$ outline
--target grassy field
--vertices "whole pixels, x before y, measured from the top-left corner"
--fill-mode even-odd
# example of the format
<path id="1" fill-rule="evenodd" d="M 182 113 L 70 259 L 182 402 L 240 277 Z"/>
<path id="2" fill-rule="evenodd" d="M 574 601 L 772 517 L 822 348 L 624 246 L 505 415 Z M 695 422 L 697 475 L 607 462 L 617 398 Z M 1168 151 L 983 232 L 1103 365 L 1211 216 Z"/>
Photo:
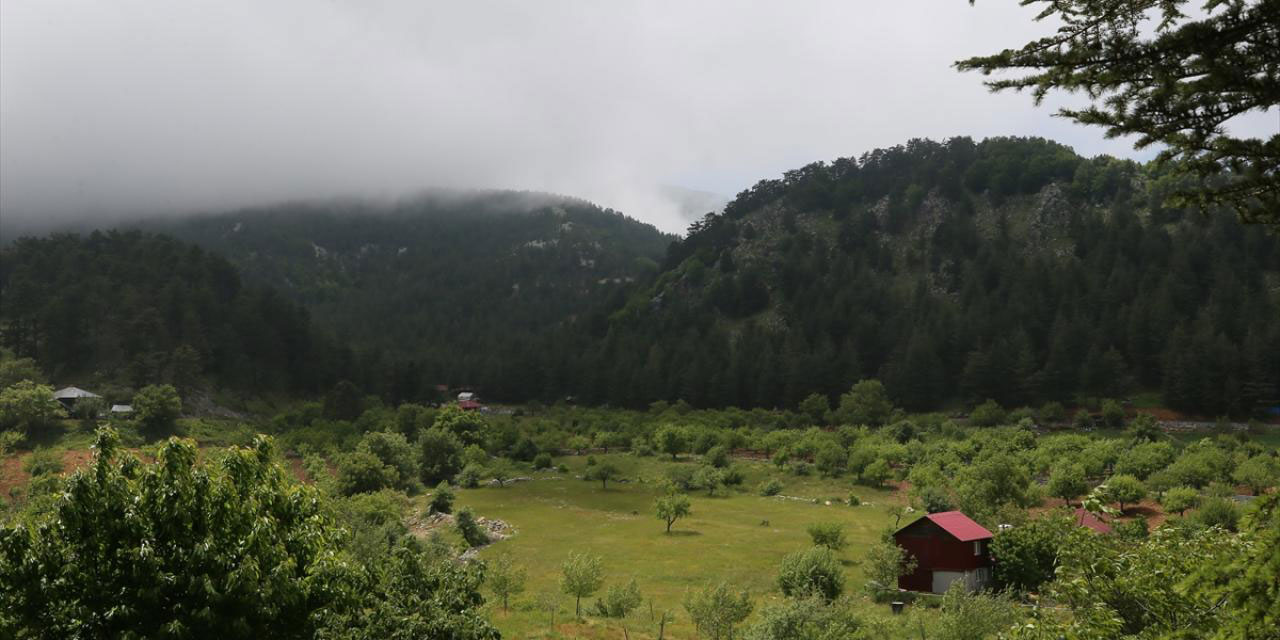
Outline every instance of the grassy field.
<path id="1" fill-rule="evenodd" d="M 492 617 L 507 638 L 581 637 L 622 639 L 624 625 L 630 638 L 658 637 L 650 616 L 650 603 L 658 614 L 668 609 L 677 620 L 666 628 L 666 638 L 695 638 L 693 627 L 681 604 L 685 591 L 723 580 L 756 596 L 756 608 L 780 595 L 774 582 L 783 556 L 811 545 L 805 527 L 816 522 L 842 522 L 851 545 L 841 553 L 846 565 L 846 593 L 858 593 L 865 579 L 858 564 L 864 550 L 893 521 L 884 508 L 899 499 L 887 492 L 819 478 L 786 476 L 767 463 L 744 463 L 747 473 L 746 490 L 722 498 L 693 493 L 693 515 L 676 523 L 670 536 L 664 533 L 665 524 L 654 516 L 653 504 L 667 460 L 613 455 L 596 457 L 616 464 L 628 482 L 610 483 L 609 488 L 577 478 L 586 467 L 583 458 L 564 458 L 570 473 L 538 473 L 533 480 L 498 488 L 461 490 L 458 504 L 472 507 L 478 515 L 502 519 L 517 528 L 516 536 L 484 548 L 481 557 L 509 551 L 529 573 L 525 593 L 516 598 L 509 613 L 491 602 Z M 610 620 L 591 615 L 582 623 L 573 623 L 574 599 L 557 591 L 561 564 L 572 550 L 602 556 L 608 585 L 636 579 L 647 601 L 626 620 Z M 754 485 L 769 476 L 778 476 L 787 485 L 782 494 L 806 499 L 756 496 Z M 548 609 L 537 605 L 550 594 L 559 603 L 554 631 Z M 854 508 L 833 500 L 846 498 L 852 488 L 865 503 Z M 864 605 L 877 616 L 886 614 L 868 601 Z M 595 604 L 593 598 L 584 600 L 583 607 Z"/>

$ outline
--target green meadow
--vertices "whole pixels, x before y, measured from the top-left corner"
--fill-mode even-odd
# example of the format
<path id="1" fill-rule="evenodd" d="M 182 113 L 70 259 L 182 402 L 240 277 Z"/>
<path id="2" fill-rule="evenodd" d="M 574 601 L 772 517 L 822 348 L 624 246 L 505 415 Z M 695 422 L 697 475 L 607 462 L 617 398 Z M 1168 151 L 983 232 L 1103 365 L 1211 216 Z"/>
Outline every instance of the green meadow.
<path id="1" fill-rule="evenodd" d="M 580 479 L 586 468 L 584 457 L 558 458 L 570 472 L 541 472 L 503 488 L 489 487 L 459 491 L 458 505 L 471 507 L 479 516 L 502 519 L 517 529 L 515 536 L 483 548 L 481 558 L 509 551 L 527 571 L 526 592 L 514 598 L 507 613 L 491 598 L 492 618 L 507 638 L 587 637 L 608 638 L 658 638 L 657 619 L 664 610 L 675 616 L 666 627 L 665 638 L 694 638 L 696 633 L 682 605 L 684 593 L 722 580 L 753 594 L 757 609 L 780 596 L 775 581 L 780 562 L 786 554 L 812 545 L 805 527 L 816 522 L 842 523 L 850 544 L 841 554 L 846 570 L 846 593 L 859 597 L 864 578 L 858 564 L 864 549 L 894 522 L 885 509 L 899 500 L 891 492 L 853 486 L 844 481 L 789 475 L 764 462 L 739 462 L 748 477 L 743 486 L 721 498 L 693 492 L 692 516 L 676 522 L 669 536 L 654 512 L 654 501 L 660 493 L 664 468 L 674 464 L 690 465 L 695 463 L 620 455 L 595 456 L 602 463 L 607 460 L 619 467 L 626 482 L 610 482 L 606 490 L 599 482 Z M 583 599 L 584 621 L 573 621 L 574 599 L 559 592 L 560 565 L 571 551 L 591 553 L 604 559 L 605 587 L 635 579 L 647 601 L 627 619 L 610 619 L 587 613 L 595 598 Z M 765 497 L 756 494 L 756 484 L 772 476 L 784 482 L 783 496 Z M 864 503 L 852 508 L 845 501 L 852 490 Z M 556 602 L 554 629 L 548 600 Z M 868 609 L 888 609 L 865 600 Z"/>

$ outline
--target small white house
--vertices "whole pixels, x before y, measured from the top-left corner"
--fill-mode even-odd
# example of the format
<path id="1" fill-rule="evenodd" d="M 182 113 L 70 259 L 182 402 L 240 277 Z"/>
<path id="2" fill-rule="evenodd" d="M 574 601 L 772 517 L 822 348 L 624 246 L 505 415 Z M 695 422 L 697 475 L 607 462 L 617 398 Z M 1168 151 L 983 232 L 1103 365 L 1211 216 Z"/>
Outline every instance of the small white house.
<path id="1" fill-rule="evenodd" d="M 475 393 L 471 392 L 460 392 L 457 397 L 458 402 L 462 402 L 477 401 L 478 399 Z"/>
<path id="2" fill-rule="evenodd" d="M 134 410 L 131 405 L 123 404 L 113 404 L 110 408 L 110 415 L 113 417 L 126 417 L 132 414 Z"/>

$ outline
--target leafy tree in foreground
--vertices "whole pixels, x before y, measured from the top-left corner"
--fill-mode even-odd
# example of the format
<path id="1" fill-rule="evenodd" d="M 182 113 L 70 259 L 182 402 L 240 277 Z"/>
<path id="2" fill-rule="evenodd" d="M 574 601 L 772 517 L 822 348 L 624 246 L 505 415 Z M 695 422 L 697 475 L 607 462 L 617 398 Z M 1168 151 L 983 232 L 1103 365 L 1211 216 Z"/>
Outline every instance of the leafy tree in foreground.
<path id="1" fill-rule="evenodd" d="M 581 618 L 581 599 L 592 595 L 603 585 L 603 572 L 601 558 L 583 553 L 572 552 L 562 567 L 562 575 L 560 583 L 561 591 L 575 598 L 575 617 Z"/>
<path id="2" fill-rule="evenodd" d="M 1268 110 L 1280 103 L 1280 46 L 1280 25 L 1274 0 L 1214 0 L 1192 8 L 1189 0 L 1024 0 L 1021 4 L 1042 6 L 1038 19 L 1060 22 L 1057 32 L 1016 49 L 959 61 L 956 67 L 988 74 L 1014 71 L 1023 74 L 987 82 L 992 91 L 1031 89 L 1037 104 L 1052 91 L 1084 92 L 1093 103 L 1083 109 L 1061 108 L 1057 114 L 1080 123 L 1104 127 L 1109 137 L 1136 135 L 1135 147 L 1160 146 L 1159 161 L 1178 160 L 1202 182 L 1180 190 L 1179 197 L 1202 205 L 1229 204 L 1244 220 L 1280 224 L 1280 132 L 1265 140 L 1232 136 L 1225 125 L 1238 115 Z"/>
<path id="3" fill-rule="evenodd" d="M 491 591 L 501 600 L 504 612 L 508 609 L 508 602 L 510 597 L 523 592 L 525 587 L 526 571 L 523 567 L 517 566 L 509 553 L 502 553 L 496 555 L 488 565 L 485 580 Z"/>
<path id="4" fill-rule="evenodd" d="M 1072 610 L 1068 617 L 1033 609 L 1033 623 L 1018 627 L 1011 637 L 1025 639 L 1150 637 L 1155 638 L 1259 639 L 1272 637 L 1280 607 L 1276 589 L 1280 571 L 1280 538 L 1274 497 L 1269 495 L 1250 521 L 1250 526 L 1239 536 L 1218 529 L 1165 525 L 1144 538 L 1125 545 L 1077 527 L 1068 532 L 1060 546 L 1057 579 L 1050 583 L 1049 596 Z"/>
<path id="5" fill-rule="evenodd" d="M 752 640 L 841 640 L 850 638 L 881 637 L 877 635 L 867 634 L 866 623 L 858 617 L 850 603 L 844 600 L 829 603 L 817 595 L 804 598 L 790 598 L 764 607 L 755 621 L 743 636 Z"/>
<path id="6" fill-rule="evenodd" d="M 1017 606 L 1008 596 L 1001 594 L 969 593 L 963 584 L 957 581 L 948 589 L 943 598 L 934 637 L 938 640 L 983 640 L 1000 637 L 1001 633 L 1009 630 L 1020 617 Z"/>
<path id="7" fill-rule="evenodd" d="M 675 521 L 690 515 L 691 511 L 691 501 L 687 495 L 680 493 L 672 493 L 656 499 L 655 507 L 657 518 L 666 522 L 666 533 L 670 534 L 671 528 Z"/>
<path id="8" fill-rule="evenodd" d="M 778 584 L 783 594 L 792 597 L 805 597 L 816 594 L 829 602 L 839 597 L 844 589 L 844 577 L 843 568 L 831 550 L 825 547 L 816 546 L 803 551 L 791 553 L 784 557 L 778 578 Z"/>
<path id="9" fill-rule="evenodd" d="M 753 608 L 749 594 L 744 591 L 736 594 L 725 581 L 699 591 L 686 593 L 683 605 L 690 615 L 700 636 L 714 640 L 731 639 L 735 627 L 743 622 L 750 614 Z"/>
<path id="10" fill-rule="evenodd" d="M 1208 560 L 1201 564 L 1192 581 L 1189 594 L 1214 602 L 1226 603 L 1218 621 L 1220 626 L 1212 637 L 1216 640 L 1261 640 L 1274 630 L 1280 618 L 1280 494 L 1269 494 L 1259 498 L 1243 519 L 1241 538 L 1245 545 L 1244 552 L 1218 564 Z"/>
<path id="11" fill-rule="evenodd" d="M 269 439 L 259 437 L 251 448 L 232 449 L 217 464 L 199 463 L 193 442 L 171 439 L 160 447 L 152 464 L 119 452 L 116 432 L 106 428 L 99 431 L 92 463 L 67 479 L 65 493 L 52 512 L 31 514 L 0 531 L 0 636 L 26 638 L 182 637 L 391 638 L 390 629 L 414 638 L 496 639 L 496 631 L 476 615 L 478 576 L 465 569 L 401 546 L 379 566 L 364 568 L 343 551 L 344 531 L 329 520 L 324 500 L 315 488 L 294 483 L 276 462 Z"/>
<path id="12" fill-rule="evenodd" d="M 991 542 L 991 555 L 996 561 L 993 568 L 993 577 L 997 587 L 1031 592 L 1036 591 L 1054 578 L 1060 546 L 1067 539 L 1065 534 L 1074 528 L 1074 523 L 1067 517 L 1046 517 L 1031 520 L 1022 525 L 998 533 Z"/>

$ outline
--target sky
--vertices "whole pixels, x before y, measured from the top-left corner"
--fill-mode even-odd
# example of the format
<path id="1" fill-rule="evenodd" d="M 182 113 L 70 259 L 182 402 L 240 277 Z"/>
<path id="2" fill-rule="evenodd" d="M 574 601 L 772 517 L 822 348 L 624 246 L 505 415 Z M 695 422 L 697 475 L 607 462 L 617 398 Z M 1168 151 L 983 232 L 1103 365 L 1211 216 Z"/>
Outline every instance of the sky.
<path id="1" fill-rule="evenodd" d="M 671 186 L 730 196 L 758 181 L 814 161 L 854 155 L 921 137 L 1035 135 L 1059 140 L 1087 157 L 1103 153 L 1146 160 L 1127 140 L 1105 140 L 1101 132 L 1051 116 L 1056 100 L 1036 108 L 1027 94 L 988 94 L 978 74 L 961 74 L 952 67 L 954 60 L 1017 46 L 1053 30 L 1011 0 L 888 0 L 776 2 L 708 1 L 574 1 L 224 0 L 200 1 L 0 0 L 0 222 L 123 218 L 347 196 L 393 198 L 436 187 L 533 189 L 584 197 L 672 232 L 686 227 Z M 1277 127 L 1274 113 L 1242 121 L 1238 134 L 1271 135 Z"/>

